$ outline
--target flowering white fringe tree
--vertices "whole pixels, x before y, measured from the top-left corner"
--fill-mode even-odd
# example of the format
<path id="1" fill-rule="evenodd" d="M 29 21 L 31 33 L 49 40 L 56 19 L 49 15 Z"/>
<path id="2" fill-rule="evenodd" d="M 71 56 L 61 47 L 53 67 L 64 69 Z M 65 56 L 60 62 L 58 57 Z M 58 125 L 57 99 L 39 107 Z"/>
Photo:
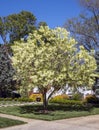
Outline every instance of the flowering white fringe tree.
<path id="1" fill-rule="evenodd" d="M 67 83 L 73 85 L 86 85 L 84 84 L 91 85 L 93 82 L 93 78 L 92 80 L 91 75 L 94 71 L 96 67 L 95 59 L 94 59 L 93 55 L 89 54 L 82 46 L 79 51 L 77 51 L 75 39 L 71 38 L 69 34 L 65 29 L 61 28 L 50 29 L 48 26 L 42 27 L 42 26 L 32 34 L 31 33 L 26 44 L 22 40 L 21 43 L 17 42 L 12 46 L 13 52 L 14 52 L 14 56 L 12 57 L 13 63 L 14 66 L 17 71 L 17 74 L 20 79 L 21 77 L 22 83 L 21 90 L 29 90 L 34 87 L 37 86 L 39 89 L 43 96 L 43 102 L 44 108 L 46 108 L 48 99 L 49 99 L 54 92 L 61 88 Z M 48 98 L 46 98 L 46 94 L 51 87 L 53 87 L 54 88 L 52 93 L 50 94 Z"/>

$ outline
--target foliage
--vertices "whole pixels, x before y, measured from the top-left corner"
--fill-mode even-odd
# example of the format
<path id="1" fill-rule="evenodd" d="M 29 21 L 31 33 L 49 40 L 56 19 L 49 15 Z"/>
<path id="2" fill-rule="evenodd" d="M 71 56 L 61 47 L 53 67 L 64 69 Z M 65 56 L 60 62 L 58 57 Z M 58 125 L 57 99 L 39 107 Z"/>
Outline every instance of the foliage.
<path id="1" fill-rule="evenodd" d="M 75 93 L 74 95 L 73 93 L 72 99 L 75 100 L 82 100 L 83 99 L 83 95 L 80 93 Z"/>
<path id="2" fill-rule="evenodd" d="M 72 100 L 60 99 L 56 99 L 52 98 L 50 101 L 50 103 L 56 103 L 62 105 L 60 106 L 65 106 L 66 108 L 64 109 L 68 108 L 70 110 L 87 110 L 93 107 L 91 106 L 93 105 L 86 104 L 86 103 L 82 101 Z"/>
<path id="3" fill-rule="evenodd" d="M 32 94 L 29 96 L 29 100 L 30 99 L 33 101 L 37 101 L 37 98 L 40 98 L 40 101 L 43 101 L 42 96 L 42 94 L 34 94 L 36 93 Z"/>
<path id="4" fill-rule="evenodd" d="M 68 32 L 65 29 L 61 28 L 51 29 L 46 26 L 42 26 L 32 34 L 31 33 L 29 37 L 26 44 L 24 44 L 24 40 L 23 42 L 22 40 L 20 45 L 17 41 L 13 47 L 12 45 L 13 53 L 14 51 L 14 55 L 12 58 L 14 67 L 15 67 L 17 71 L 17 75 L 21 80 L 21 86 L 20 91 L 28 91 L 33 87 L 37 86 L 42 94 L 43 96 L 43 102 L 46 107 L 47 104 L 47 100 L 51 97 L 53 93 L 61 88 L 67 83 L 72 86 L 83 85 L 87 84 L 88 86 L 92 85 L 94 80 L 92 78 L 91 80 L 91 75 L 95 69 L 96 67 L 95 60 L 92 53 L 89 54 L 83 47 L 80 47 L 80 51 L 77 52 L 76 43 L 74 39 L 70 37 Z M 51 87 L 53 87 L 53 91 L 49 94 L 48 98 L 46 98 L 46 94 Z"/>
<path id="5" fill-rule="evenodd" d="M 4 44 L 4 46 L 1 46 L 0 49 L 0 95 L 1 97 L 5 97 L 9 95 L 9 91 L 10 92 L 13 90 L 15 90 L 15 84 L 14 86 L 15 82 L 14 77 L 15 71 L 12 65 L 12 63 L 11 59 L 8 54 L 7 52 L 7 48 Z"/>
<path id="6" fill-rule="evenodd" d="M 65 94 L 61 94 L 63 95 L 58 95 L 54 97 L 53 96 L 50 100 L 50 102 L 53 102 L 58 103 L 56 102 L 61 101 L 59 102 L 64 101 L 69 99 L 69 96 Z"/>
<path id="7" fill-rule="evenodd" d="M 80 46 L 80 51 L 74 56 L 75 58 L 73 62 L 71 62 L 75 65 L 73 65 L 73 69 L 70 73 L 70 77 L 72 74 L 72 78 L 71 76 L 73 82 L 71 82 L 75 87 L 75 81 L 77 81 L 76 85 L 81 86 L 85 86 L 92 87 L 92 86 L 94 82 L 95 76 L 98 75 L 94 73 L 96 72 L 94 72 L 96 68 L 96 63 L 93 52 L 92 53 L 88 53 L 84 48 L 83 46 Z"/>
<path id="8" fill-rule="evenodd" d="M 39 22 L 38 27 L 39 29 L 40 27 L 41 26 L 47 26 L 47 23 L 45 22 Z"/>
<path id="9" fill-rule="evenodd" d="M 66 79 L 66 75 L 65 71 L 66 73 L 68 69 L 67 65 L 66 67 L 67 61 L 69 59 L 68 55 L 73 55 L 75 49 L 72 49 L 75 44 L 76 43 L 74 39 L 70 38 L 68 38 L 68 32 L 64 29 L 58 28 L 54 30 L 49 29 L 47 26 L 45 27 L 40 26 L 42 27 L 37 31 L 34 32 L 36 33 L 31 34 L 27 42 L 29 43 L 24 45 L 24 42 L 19 45 L 19 43 L 16 43 L 12 48 L 14 52 L 14 57 L 12 58 L 13 62 L 13 64 L 16 68 L 18 73 L 20 76 L 22 80 L 22 90 L 24 90 L 24 87 L 27 86 L 27 90 L 32 87 L 38 86 L 40 90 L 41 93 L 45 96 L 46 92 L 50 89 L 51 86 L 54 86 L 55 91 L 62 86 L 63 86 L 64 82 L 62 81 Z M 69 66 L 69 62 L 68 65 Z"/>
<path id="10" fill-rule="evenodd" d="M 51 104 L 52 103 L 56 103 L 69 105 L 74 105 L 79 104 L 77 105 L 82 104 L 84 103 L 81 101 L 69 100 L 68 100 L 61 98 L 54 98 L 50 99 Z"/>
<path id="11" fill-rule="evenodd" d="M 10 98 L 0 98 L 0 101 L 12 101 L 14 99 Z"/>
<path id="12" fill-rule="evenodd" d="M 0 17 L 0 35 L 4 43 L 4 44 L 10 42 L 12 42 L 16 40 L 20 40 L 22 38 L 26 38 L 30 32 L 31 33 L 35 28 L 35 24 L 36 20 L 35 16 L 31 13 L 26 11 L 21 11 L 21 12 L 17 14 L 13 14 L 6 17 Z"/>
<path id="13" fill-rule="evenodd" d="M 21 102 L 33 102 L 33 100 L 29 98 L 23 97 L 21 98 L 0 98 L 0 102 L 3 101 L 7 102 L 8 100 L 8 102 L 12 101 L 14 104 L 15 102 L 13 101 Z M 6 103 L 5 102 L 5 104 L 6 104 Z"/>
<path id="14" fill-rule="evenodd" d="M 99 99 L 94 96 L 96 95 L 88 95 L 87 97 L 86 95 L 85 102 L 93 104 L 98 104 L 99 103 Z"/>
<path id="15" fill-rule="evenodd" d="M 78 17 L 72 18 L 67 21 L 64 26 L 70 31 L 72 36 L 78 41 L 79 45 L 83 45 L 86 49 L 90 51 L 90 49 L 95 49 L 96 51 L 98 47 L 99 50 L 99 37 L 98 39 L 99 35 L 99 0 L 80 0 L 80 2 L 82 6 L 83 8 L 84 6 L 85 13 L 81 13 Z"/>
<path id="16" fill-rule="evenodd" d="M 31 99 L 24 97 L 22 98 L 16 98 L 12 100 L 16 101 L 14 100 L 21 102 L 32 102 L 32 99 Z"/>

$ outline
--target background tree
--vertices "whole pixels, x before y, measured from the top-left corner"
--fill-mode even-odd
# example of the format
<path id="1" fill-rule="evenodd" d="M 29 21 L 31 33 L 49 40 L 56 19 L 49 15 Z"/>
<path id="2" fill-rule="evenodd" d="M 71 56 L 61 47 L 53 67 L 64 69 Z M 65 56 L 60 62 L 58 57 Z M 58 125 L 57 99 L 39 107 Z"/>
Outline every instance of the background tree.
<path id="1" fill-rule="evenodd" d="M 47 26 L 47 23 L 42 21 L 43 22 L 39 22 L 38 27 L 39 29 L 40 27 L 41 26 Z"/>
<path id="2" fill-rule="evenodd" d="M 0 17 L 0 35 L 4 43 L 5 44 L 9 42 L 12 43 L 17 40 L 20 40 L 21 38 L 25 38 L 23 39 L 27 38 L 28 34 L 32 32 L 34 29 L 35 31 L 36 25 L 35 26 L 36 21 L 36 17 L 31 13 L 26 11 L 21 11 L 21 12 L 17 14 L 13 14 L 6 17 Z"/>
<path id="3" fill-rule="evenodd" d="M 11 91 L 14 90 L 15 90 L 14 84 L 15 82 L 14 77 L 13 77 L 15 72 L 14 69 L 11 64 L 11 60 L 6 51 L 6 46 L 4 46 L 4 45 L 0 47 L 0 97 L 5 97 L 9 96 L 9 92 L 11 97 Z"/>
<path id="4" fill-rule="evenodd" d="M 20 90 L 22 91 L 27 90 L 27 91 L 34 87 L 38 87 L 43 96 L 43 101 L 44 109 L 46 109 L 48 100 L 52 95 L 53 93 L 63 87 L 66 83 L 71 84 L 73 84 L 75 79 L 75 84 L 77 83 L 79 79 L 74 78 L 76 73 L 78 74 L 77 77 L 79 77 L 82 82 L 80 83 L 85 84 L 86 80 L 82 80 L 81 76 L 80 75 L 81 73 L 77 73 L 77 71 L 80 71 L 81 64 L 76 56 L 77 48 L 76 50 L 75 44 L 76 46 L 76 41 L 72 38 L 70 38 L 69 34 L 65 29 L 59 28 L 54 29 L 50 29 L 46 26 L 44 27 L 42 26 L 32 34 L 29 37 L 27 43 L 29 43 L 24 45 L 24 40 L 20 45 L 17 41 L 16 43 L 12 48 L 14 52 L 14 56 L 12 58 L 14 67 L 16 68 L 18 78 L 21 78 L 21 85 Z M 93 66 L 89 68 L 90 74 L 91 74 L 95 68 L 95 61 L 93 57 L 91 57 L 91 62 L 89 63 Z M 47 91 L 53 87 L 53 91 L 46 97 Z M 79 59 L 82 60 L 86 58 L 86 55 L 84 55 Z M 87 51 L 86 53 L 87 55 L 87 59 L 89 59 L 89 55 Z M 85 60 L 82 64 L 83 65 L 84 64 L 88 65 Z M 85 74 L 84 76 L 87 77 L 89 76 Z M 82 76 L 84 73 L 82 71 Z M 80 55 L 81 54 L 77 55 L 80 56 Z M 89 71 L 85 72 L 88 73 L 88 72 Z M 76 62 L 75 60 L 76 57 Z"/>
<path id="5" fill-rule="evenodd" d="M 8 30 L 10 29 L 7 21 L 7 17 L 0 17 L 0 35 L 2 40 L 6 45 L 7 42 L 8 31 L 9 32 Z"/>
<path id="6" fill-rule="evenodd" d="M 81 13 L 78 17 L 69 19 L 65 24 L 64 27 L 70 31 L 72 36 L 78 41 L 79 45 L 84 45 L 84 46 L 89 52 L 90 50 L 91 49 L 95 49 L 95 50 L 99 49 L 99 0 L 80 0 L 80 4 L 84 7 L 85 11 L 85 13 Z"/>
<path id="7" fill-rule="evenodd" d="M 26 11 L 22 11 L 18 14 L 14 14 L 10 15 L 7 17 L 8 23 L 10 23 L 10 42 L 16 41 L 17 40 L 21 40 L 19 39 L 24 38 L 24 39 L 29 35 L 27 34 L 32 33 L 33 30 L 36 29 L 35 25 L 36 21 L 36 17 L 31 13 Z"/>

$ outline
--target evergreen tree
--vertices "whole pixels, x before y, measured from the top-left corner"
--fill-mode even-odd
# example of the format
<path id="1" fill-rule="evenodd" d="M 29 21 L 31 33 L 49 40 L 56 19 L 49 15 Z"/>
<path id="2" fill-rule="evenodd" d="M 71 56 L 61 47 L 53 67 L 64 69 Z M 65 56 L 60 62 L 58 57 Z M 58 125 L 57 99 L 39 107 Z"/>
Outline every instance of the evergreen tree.
<path id="1" fill-rule="evenodd" d="M 8 55 L 7 51 L 7 47 L 4 45 L 3 44 L 0 48 L 0 97 L 7 97 L 10 91 L 11 92 L 13 90 L 15 90 L 14 83 L 15 83 L 14 79 L 13 75 L 14 77 L 15 72 L 12 66 L 12 62 L 9 55 Z"/>

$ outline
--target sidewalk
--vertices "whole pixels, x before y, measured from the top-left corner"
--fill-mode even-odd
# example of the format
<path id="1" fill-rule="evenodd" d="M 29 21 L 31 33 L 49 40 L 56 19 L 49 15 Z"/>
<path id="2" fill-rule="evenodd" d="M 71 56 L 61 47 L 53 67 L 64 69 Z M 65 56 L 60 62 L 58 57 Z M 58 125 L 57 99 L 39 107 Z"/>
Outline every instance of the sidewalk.
<path id="1" fill-rule="evenodd" d="M 29 119 L 15 116 L 3 114 L 0 114 L 1 117 L 6 117 L 12 119 L 23 120 L 21 121 L 27 122 L 27 124 L 15 126 L 1 129 L 0 130 L 99 130 L 99 115 L 92 116 L 82 117 L 67 119 L 52 121 L 45 121 L 41 120 Z"/>

